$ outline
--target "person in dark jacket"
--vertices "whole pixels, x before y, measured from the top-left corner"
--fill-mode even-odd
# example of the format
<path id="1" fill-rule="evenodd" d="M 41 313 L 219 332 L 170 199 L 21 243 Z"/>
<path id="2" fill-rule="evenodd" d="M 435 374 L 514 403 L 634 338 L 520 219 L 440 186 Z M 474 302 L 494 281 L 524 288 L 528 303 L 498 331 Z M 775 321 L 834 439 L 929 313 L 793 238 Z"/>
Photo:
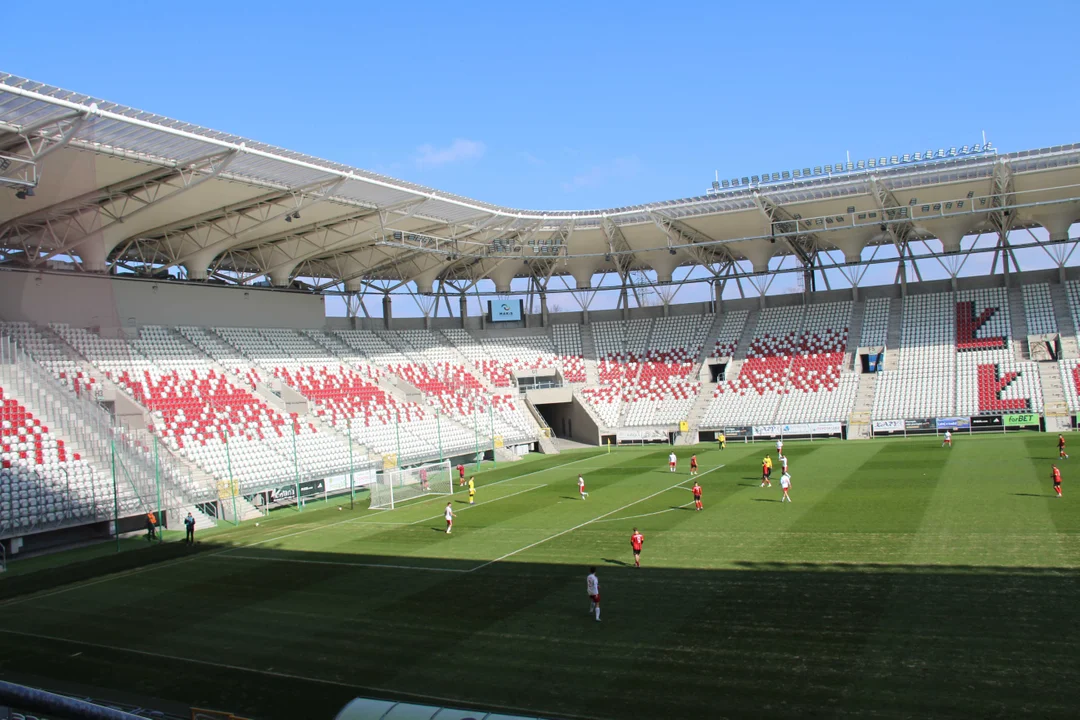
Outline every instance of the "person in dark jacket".
<path id="1" fill-rule="evenodd" d="M 186 543 L 194 545 L 195 520 L 190 511 L 184 521 L 186 532 Z"/>

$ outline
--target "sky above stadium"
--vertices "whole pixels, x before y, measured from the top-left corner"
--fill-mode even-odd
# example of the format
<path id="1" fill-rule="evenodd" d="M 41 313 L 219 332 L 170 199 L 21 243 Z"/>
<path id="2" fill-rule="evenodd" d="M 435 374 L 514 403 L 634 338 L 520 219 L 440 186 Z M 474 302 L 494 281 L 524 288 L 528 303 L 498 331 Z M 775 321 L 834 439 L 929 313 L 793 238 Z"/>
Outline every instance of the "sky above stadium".
<path id="1" fill-rule="evenodd" d="M 6 32 L 1 70 L 157 113 L 502 205 L 534 209 L 577 209 L 618 206 L 702 194 L 718 170 L 723 178 L 862 158 L 978 143 L 982 132 L 1003 152 L 1077 141 L 1080 98 L 1074 90 L 1080 58 L 1060 28 L 1073 27 L 1078 17 L 1075 2 L 853 4 L 770 3 L 766 12 L 756 3 L 499 3 L 236 3 L 186 2 L 182 16 L 168 3 L 133 3 L 126 13 L 113 4 L 88 13 L 85 3 L 51 2 L 47 32 Z M 7 8 L 8 29 L 37 27 L 43 20 L 34 2 Z"/>

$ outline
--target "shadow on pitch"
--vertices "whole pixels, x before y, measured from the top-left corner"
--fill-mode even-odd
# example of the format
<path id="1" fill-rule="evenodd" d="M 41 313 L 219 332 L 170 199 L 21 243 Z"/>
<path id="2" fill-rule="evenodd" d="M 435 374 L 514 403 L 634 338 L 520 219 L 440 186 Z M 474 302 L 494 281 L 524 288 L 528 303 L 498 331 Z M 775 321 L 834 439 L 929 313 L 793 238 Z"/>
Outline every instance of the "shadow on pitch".
<path id="1" fill-rule="evenodd" d="M 768 502 L 777 503 L 781 502 L 780 500 L 768 498 L 754 498 L 754 501 L 759 502 Z"/>
<path id="2" fill-rule="evenodd" d="M 608 558 L 602 558 L 604 563 L 624 567 L 630 567 L 630 564 L 626 562 L 620 560 Z"/>
<path id="3" fill-rule="evenodd" d="M 1013 493 L 1014 496 L 1027 497 L 1039 498 L 1043 498 L 1052 497 L 1051 495 L 1030 493 Z"/>

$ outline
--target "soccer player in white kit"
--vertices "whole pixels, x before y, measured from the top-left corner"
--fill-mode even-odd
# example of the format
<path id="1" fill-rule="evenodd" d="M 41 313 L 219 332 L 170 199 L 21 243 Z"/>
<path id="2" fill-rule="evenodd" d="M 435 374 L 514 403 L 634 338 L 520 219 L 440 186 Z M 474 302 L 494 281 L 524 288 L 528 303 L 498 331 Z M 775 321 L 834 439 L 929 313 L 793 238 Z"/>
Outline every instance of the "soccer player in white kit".
<path id="1" fill-rule="evenodd" d="M 788 460 L 786 456 L 780 454 L 779 458 L 781 465 L 782 474 L 787 474 L 788 470 Z"/>
<path id="2" fill-rule="evenodd" d="M 590 608 L 589 612 L 595 614 L 595 621 L 600 622 L 600 602 L 599 583 L 596 574 L 596 568 L 592 567 L 587 578 L 587 590 L 590 600 Z"/>
<path id="3" fill-rule="evenodd" d="M 676 454 L 672 451 L 669 455 L 669 472 L 676 472 L 677 458 Z"/>
<path id="4" fill-rule="evenodd" d="M 453 512 L 451 503 L 449 501 L 444 512 L 444 516 L 446 521 L 446 525 L 447 525 L 445 533 L 447 534 L 451 534 L 453 519 L 455 517 L 455 513 Z"/>
<path id="5" fill-rule="evenodd" d="M 783 442 L 782 438 L 778 438 L 776 442 L 776 450 L 779 457 L 782 453 Z"/>
<path id="6" fill-rule="evenodd" d="M 783 495 L 781 502 L 792 502 L 789 496 L 789 489 L 791 485 L 791 476 L 786 472 L 784 472 L 780 480 Z"/>
<path id="7" fill-rule="evenodd" d="M 952 445 L 952 438 L 951 431 L 947 430 L 946 431 L 943 438 L 942 447 L 945 447 L 947 444 L 951 449 Z"/>
<path id="8" fill-rule="evenodd" d="M 588 497 L 588 493 L 585 489 L 585 482 L 582 475 L 579 473 L 578 481 L 578 485 L 580 497 L 584 500 Z"/>

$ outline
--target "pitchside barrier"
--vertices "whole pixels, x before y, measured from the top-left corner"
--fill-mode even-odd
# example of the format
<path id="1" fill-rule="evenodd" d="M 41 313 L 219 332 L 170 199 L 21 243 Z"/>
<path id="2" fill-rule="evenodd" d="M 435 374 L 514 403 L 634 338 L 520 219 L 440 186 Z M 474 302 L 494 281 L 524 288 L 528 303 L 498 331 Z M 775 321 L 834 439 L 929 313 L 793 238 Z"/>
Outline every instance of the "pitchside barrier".
<path id="1" fill-rule="evenodd" d="M 1045 429 L 1043 418 L 1037 413 L 1016 413 L 1003 415 L 956 416 L 952 417 L 894 420 L 876 420 L 871 422 L 871 432 L 874 437 L 889 436 L 940 435 L 947 431 L 954 434 L 995 433 L 1003 433 L 1024 430 L 1033 430 L 1040 431 Z"/>
<path id="2" fill-rule="evenodd" d="M 543 720 L 535 716 L 527 716 L 509 715 L 501 713 L 495 714 L 480 710 L 471 710 L 401 703 L 391 701 L 362 698 L 356 698 L 339 712 L 334 720 L 435 720 L 443 718 L 465 720 L 482 720 L 486 718 L 497 718 L 501 720 Z"/>

